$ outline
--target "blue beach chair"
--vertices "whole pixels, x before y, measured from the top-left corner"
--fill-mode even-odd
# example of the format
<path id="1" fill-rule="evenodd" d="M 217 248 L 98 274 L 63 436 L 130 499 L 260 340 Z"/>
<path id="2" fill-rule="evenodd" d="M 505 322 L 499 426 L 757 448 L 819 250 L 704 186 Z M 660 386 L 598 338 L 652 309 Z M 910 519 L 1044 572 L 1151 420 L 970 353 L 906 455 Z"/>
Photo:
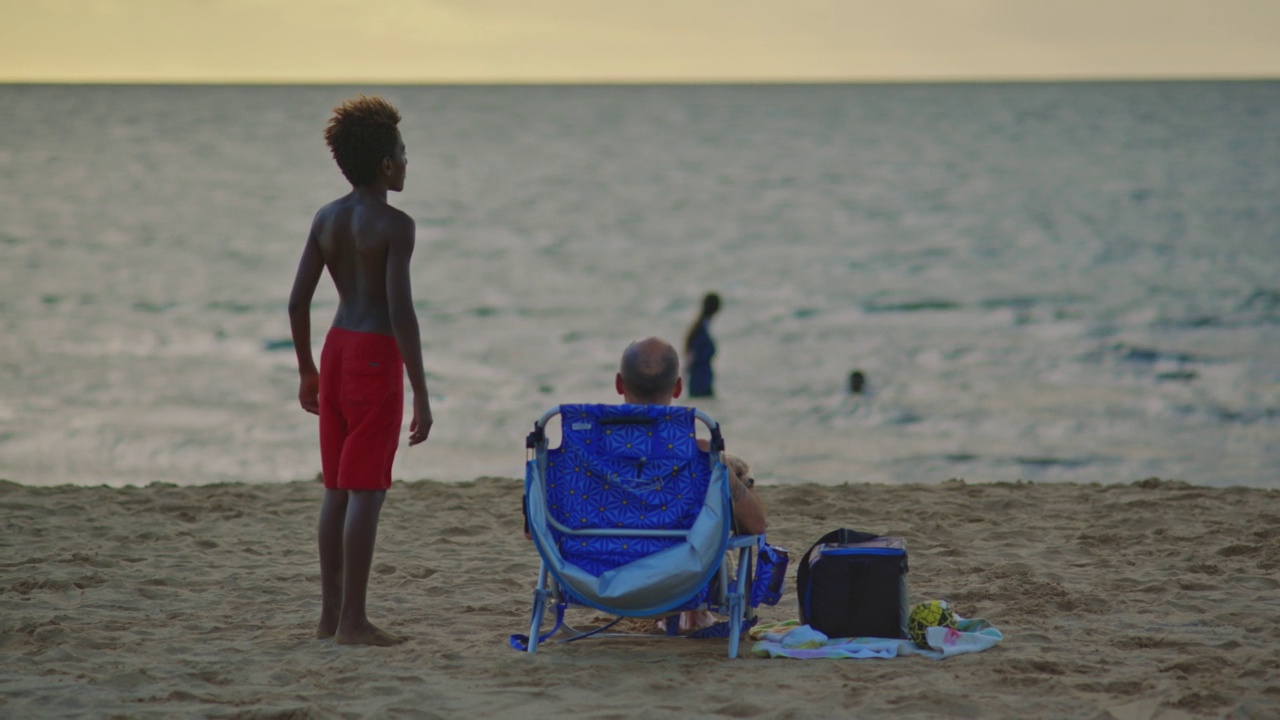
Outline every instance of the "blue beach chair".
<path id="1" fill-rule="evenodd" d="M 525 499 L 527 523 L 541 561 L 528 636 L 512 635 L 512 647 L 534 653 L 541 642 L 563 630 L 567 642 L 602 634 L 625 617 L 668 617 L 668 635 L 679 632 L 675 612 L 706 609 L 729 617 L 726 621 L 699 632 L 704 636 L 728 636 L 728 657 L 736 657 L 742 631 L 756 618 L 748 608 L 747 584 L 752 565 L 751 550 L 763 544 L 763 535 L 733 536 L 728 470 L 720 459 L 724 446 L 718 423 L 693 407 L 626 405 L 560 405 L 539 417 L 526 443 L 532 454 L 526 465 Z M 582 632 L 563 622 L 569 606 L 584 606 L 618 616 L 603 626 Z M 559 414 L 563 440 L 558 448 L 550 449 L 545 425 Z M 710 432 L 711 453 L 698 450 L 695 421 L 702 422 Z M 555 627 L 540 634 L 547 607 L 555 608 Z M 738 556 L 732 570 L 724 560 L 730 551 Z"/>

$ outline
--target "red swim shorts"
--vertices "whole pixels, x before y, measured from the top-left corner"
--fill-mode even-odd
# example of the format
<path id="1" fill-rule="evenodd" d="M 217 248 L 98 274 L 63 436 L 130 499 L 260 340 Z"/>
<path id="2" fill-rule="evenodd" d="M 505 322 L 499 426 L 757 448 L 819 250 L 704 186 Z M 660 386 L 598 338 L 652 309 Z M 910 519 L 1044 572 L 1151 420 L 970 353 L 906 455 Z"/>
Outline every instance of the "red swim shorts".
<path id="1" fill-rule="evenodd" d="M 366 490 L 385 490 L 390 487 L 392 466 L 398 445 L 403 415 L 403 362 L 394 336 L 346 330 L 337 327 L 329 329 L 321 355 L 320 370 L 319 412 L 320 443 L 324 486 L 329 489 Z"/>

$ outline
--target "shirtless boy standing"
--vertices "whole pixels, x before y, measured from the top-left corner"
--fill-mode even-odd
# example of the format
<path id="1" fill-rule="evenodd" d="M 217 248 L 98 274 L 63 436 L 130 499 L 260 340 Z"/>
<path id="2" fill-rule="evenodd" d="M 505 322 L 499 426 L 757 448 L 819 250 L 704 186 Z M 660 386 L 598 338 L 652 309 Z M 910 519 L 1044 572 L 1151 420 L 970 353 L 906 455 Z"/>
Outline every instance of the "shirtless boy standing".
<path id="1" fill-rule="evenodd" d="M 403 377 L 406 371 L 414 394 L 409 446 L 426 441 L 433 422 L 423 368 L 418 323 L 412 301 L 409 268 L 415 241 L 415 224 L 407 214 L 387 204 L 387 191 L 402 191 L 408 162 L 398 128 L 399 112 L 383 99 L 359 96 L 336 108 L 325 130 L 325 140 L 353 191 L 321 208 L 315 216 L 300 260 L 289 303 L 290 322 L 300 373 L 299 401 L 304 410 L 319 415 L 321 458 L 325 491 L 318 531 L 323 607 L 316 635 L 343 644 L 394 645 L 407 639 L 374 626 L 366 617 L 366 595 L 380 511 L 389 485 L 403 414 Z M 339 295 L 338 309 L 326 337 L 318 372 L 311 351 L 310 305 L 321 274 L 327 268 Z"/>

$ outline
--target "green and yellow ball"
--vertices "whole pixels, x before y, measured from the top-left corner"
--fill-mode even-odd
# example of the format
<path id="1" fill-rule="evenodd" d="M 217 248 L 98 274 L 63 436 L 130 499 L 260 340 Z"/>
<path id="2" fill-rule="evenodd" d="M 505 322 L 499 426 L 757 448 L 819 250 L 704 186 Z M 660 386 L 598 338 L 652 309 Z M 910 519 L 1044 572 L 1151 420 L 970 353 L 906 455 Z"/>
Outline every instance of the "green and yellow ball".
<path id="1" fill-rule="evenodd" d="M 921 647 L 928 647 L 926 636 L 926 629 L 930 627 L 940 627 L 957 628 L 957 619 L 955 614 L 944 600 L 932 600 L 917 604 L 910 611 L 908 623 L 908 632 L 911 639 Z"/>

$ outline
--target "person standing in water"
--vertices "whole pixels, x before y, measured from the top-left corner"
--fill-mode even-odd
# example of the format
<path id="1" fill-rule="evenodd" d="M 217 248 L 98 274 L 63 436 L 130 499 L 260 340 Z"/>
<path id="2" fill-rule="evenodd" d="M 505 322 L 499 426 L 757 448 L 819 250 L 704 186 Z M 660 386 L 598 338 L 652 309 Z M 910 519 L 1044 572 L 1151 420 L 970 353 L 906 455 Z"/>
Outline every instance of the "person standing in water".
<path id="1" fill-rule="evenodd" d="M 342 173 L 352 185 L 351 192 L 325 205 L 315 215 L 297 270 L 288 307 L 300 378 L 298 398 L 303 410 L 318 415 L 324 495 L 318 530 L 322 604 L 316 635 L 343 644 L 394 645 L 407 639 L 373 625 L 366 616 L 366 596 L 381 508 L 389 485 L 403 417 L 405 372 L 413 391 L 413 414 L 408 441 L 410 446 L 425 442 L 433 424 L 422 358 L 419 329 L 411 293 L 409 267 L 415 241 L 415 224 L 408 214 L 387 204 L 387 193 L 403 191 L 407 168 L 405 146 L 398 128 L 400 113 L 382 98 L 359 96 L 335 109 L 324 136 Z M 340 302 L 324 343 L 319 371 L 312 355 L 310 313 L 315 288 L 326 268 L 336 287 Z"/>
<path id="2" fill-rule="evenodd" d="M 685 341 L 686 365 L 688 369 L 688 389 L 690 398 L 714 397 L 714 375 L 711 364 L 712 359 L 716 353 L 716 345 L 709 331 L 709 324 L 713 316 L 719 311 L 721 304 L 720 296 L 715 293 L 708 293 L 703 297 L 701 313 L 688 331 Z"/>

